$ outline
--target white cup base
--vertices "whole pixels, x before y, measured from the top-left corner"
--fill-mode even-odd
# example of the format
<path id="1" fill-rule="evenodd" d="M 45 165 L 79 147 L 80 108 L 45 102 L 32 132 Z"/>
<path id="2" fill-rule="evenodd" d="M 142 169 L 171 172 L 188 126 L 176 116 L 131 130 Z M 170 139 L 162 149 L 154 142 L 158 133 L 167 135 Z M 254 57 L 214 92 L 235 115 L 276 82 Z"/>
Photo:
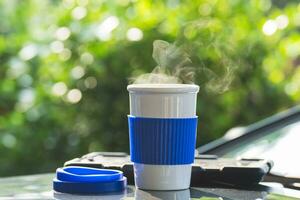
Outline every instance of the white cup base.
<path id="1" fill-rule="evenodd" d="M 134 163 L 135 184 L 139 189 L 150 190 L 182 190 L 190 188 L 191 172 L 192 167 L 191 164 L 183 165 L 153 165 Z"/>

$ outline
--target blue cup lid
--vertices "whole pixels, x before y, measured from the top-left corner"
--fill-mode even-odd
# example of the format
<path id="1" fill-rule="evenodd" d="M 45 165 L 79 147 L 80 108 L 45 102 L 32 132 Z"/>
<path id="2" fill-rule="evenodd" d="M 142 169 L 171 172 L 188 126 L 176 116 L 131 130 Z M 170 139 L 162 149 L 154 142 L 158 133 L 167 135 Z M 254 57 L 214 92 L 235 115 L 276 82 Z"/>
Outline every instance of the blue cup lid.
<path id="1" fill-rule="evenodd" d="M 87 167 L 69 166 L 70 167 L 58 168 L 56 171 L 56 177 L 53 181 L 53 189 L 58 192 L 76 194 L 98 194 L 108 192 L 114 192 L 123 191 L 126 187 L 127 182 L 126 177 L 123 177 L 123 172 L 119 171 L 120 170 L 100 169 Z"/>

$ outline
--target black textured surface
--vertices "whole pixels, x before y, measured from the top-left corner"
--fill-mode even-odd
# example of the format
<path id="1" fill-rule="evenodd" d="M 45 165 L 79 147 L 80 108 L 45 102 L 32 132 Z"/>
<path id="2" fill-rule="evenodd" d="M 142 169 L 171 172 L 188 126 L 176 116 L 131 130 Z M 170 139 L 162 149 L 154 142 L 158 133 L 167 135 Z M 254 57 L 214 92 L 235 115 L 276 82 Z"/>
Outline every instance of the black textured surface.
<path id="1" fill-rule="evenodd" d="M 258 159 L 243 159 L 239 160 L 219 158 L 213 155 L 207 156 L 197 155 L 193 164 L 192 173 L 191 186 L 221 185 L 234 187 L 239 186 L 246 186 L 258 184 L 270 170 L 274 164 L 271 161 Z M 65 166 L 84 166 L 100 168 L 106 168 L 122 170 L 127 178 L 129 184 L 134 184 L 134 177 L 133 167 L 129 156 L 121 152 L 119 158 L 117 153 L 112 153 L 113 157 L 109 155 L 109 152 L 101 153 L 103 152 L 93 152 L 80 158 L 76 158 L 65 163 Z"/>

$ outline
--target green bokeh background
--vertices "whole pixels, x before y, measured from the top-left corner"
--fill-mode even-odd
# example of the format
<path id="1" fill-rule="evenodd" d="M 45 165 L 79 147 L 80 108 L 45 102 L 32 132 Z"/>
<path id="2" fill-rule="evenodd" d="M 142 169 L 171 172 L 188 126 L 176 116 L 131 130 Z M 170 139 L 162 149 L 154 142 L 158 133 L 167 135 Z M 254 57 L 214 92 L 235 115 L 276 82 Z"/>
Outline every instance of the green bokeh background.
<path id="1" fill-rule="evenodd" d="M 214 71 L 221 77 L 228 70 L 233 69 L 233 80 L 228 91 L 221 93 L 211 92 L 205 84 L 209 78 L 202 73 L 197 74 L 195 82 L 202 87 L 198 96 L 197 112 L 199 119 L 197 146 L 220 137 L 231 127 L 249 124 L 297 104 L 300 98 L 300 6 L 297 1 L 245 0 L 201 0 L 190 1 L 170 0 L 166 1 L 134 0 L 65 0 L 61 1 L 45 0 L 0 0 L 0 176 L 48 172 L 52 172 L 65 161 L 92 151 L 129 151 L 127 128 L 128 96 L 126 89 L 129 77 L 152 71 L 156 65 L 152 57 L 152 42 L 160 38 L 171 43 L 182 39 L 189 48 L 196 71 L 205 67 Z"/>

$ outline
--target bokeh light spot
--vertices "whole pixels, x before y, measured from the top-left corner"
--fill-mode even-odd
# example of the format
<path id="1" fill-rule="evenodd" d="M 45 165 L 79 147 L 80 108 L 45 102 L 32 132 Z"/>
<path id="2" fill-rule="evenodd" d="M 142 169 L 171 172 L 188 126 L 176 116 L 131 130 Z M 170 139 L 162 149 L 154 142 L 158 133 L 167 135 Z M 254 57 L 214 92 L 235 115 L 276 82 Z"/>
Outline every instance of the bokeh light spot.
<path id="1" fill-rule="evenodd" d="M 294 95 L 299 91 L 299 87 L 296 83 L 290 82 L 292 83 L 288 83 L 285 87 L 284 89 L 286 94 L 290 95 Z"/>
<path id="2" fill-rule="evenodd" d="M 28 74 L 25 74 L 21 75 L 18 79 L 18 83 L 23 87 L 29 87 L 32 83 L 33 82 L 32 77 Z"/>
<path id="3" fill-rule="evenodd" d="M 41 114 L 41 112 L 35 107 L 34 107 L 30 109 L 26 112 L 26 116 L 27 120 L 32 121 L 30 122 L 36 121 L 40 118 Z"/>
<path id="4" fill-rule="evenodd" d="M 20 50 L 19 55 L 21 59 L 26 61 L 31 59 L 37 55 L 38 51 L 37 46 L 33 44 L 29 44 L 25 46 Z"/>
<path id="5" fill-rule="evenodd" d="M 88 64 L 86 65 L 91 64 L 92 64 L 94 60 L 94 59 L 93 55 L 87 52 L 83 53 L 80 57 L 80 61 L 84 64 Z"/>
<path id="6" fill-rule="evenodd" d="M 80 20 L 82 19 L 86 16 L 87 12 L 86 8 L 84 7 L 79 6 L 77 7 L 72 10 L 72 15 L 73 19 Z"/>
<path id="7" fill-rule="evenodd" d="M 275 20 L 267 20 L 263 26 L 263 29 L 262 30 L 265 35 L 270 36 L 274 34 L 276 32 L 277 28 L 277 24 Z"/>
<path id="8" fill-rule="evenodd" d="M 289 20 L 287 16 L 285 15 L 282 15 L 278 16 L 275 20 L 277 24 L 277 28 L 279 29 L 283 29 L 287 27 L 289 23 Z"/>
<path id="9" fill-rule="evenodd" d="M 143 32 L 138 28 L 133 27 L 135 28 L 130 28 L 127 32 L 127 39 L 131 41 L 138 41 L 142 39 L 143 37 Z"/>
<path id="10" fill-rule="evenodd" d="M 286 53 L 289 57 L 296 58 L 299 54 L 300 56 L 300 41 L 298 42 L 294 42 L 290 43 L 285 46 Z"/>
<path id="11" fill-rule="evenodd" d="M 74 67 L 71 71 L 71 76 L 75 79 L 79 79 L 83 77 L 85 73 L 85 72 L 84 68 L 80 66 L 78 66 Z"/>
<path id="12" fill-rule="evenodd" d="M 84 82 L 85 87 L 89 89 L 92 89 L 96 87 L 97 85 L 97 79 L 95 77 L 89 76 L 91 77 L 87 77 Z"/>
<path id="13" fill-rule="evenodd" d="M 60 52 L 59 56 L 61 60 L 65 61 L 71 58 L 72 53 L 70 49 L 66 48 L 65 48 Z"/>
<path id="14" fill-rule="evenodd" d="M 10 148 L 16 147 L 15 146 L 17 142 L 17 141 L 14 135 L 10 134 L 6 133 L 8 134 L 4 134 L 2 138 L 2 143 L 5 147 Z"/>
<path id="15" fill-rule="evenodd" d="M 111 33 L 119 24 L 119 19 L 115 16 L 111 16 L 107 18 L 97 27 L 96 31 L 96 35 L 99 39 L 103 41 L 107 41 L 111 39 Z"/>
<path id="16" fill-rule="evenodd" d="M 57 29 L 55 33 L 56 40 L 57 39 L 63 41 L 67 39 L 68 39 L 71 34 L 71 30 L 70 32 L 69 28 L 65 27 L 61 27 Z"/>
<path id="17" fill-rule="evenodd" d="M 53 53 L 61 53 L 64 49 L 64 44 L 60 41 L 55 41 L 50 44 L 50 48 Z"/>
<path id="18" fill-rule="evenodd" d="M 64 95 L 67 91 L 67 87 L 65 83 L 63 82 L 57 82 L 59 83 L 55 83 L 52 88 L 52 94 L 56 96 L 60 96 Z"/>
<path id="19" fill-rule="evenodd" d="M 34 103 L 35 99 L 35 92 L 32 88 L 29 88 L 21 90 L 18 96 L 18 101 L 19 101 L 17 105 L 18 110 L 21 111 L 25 111 L 29 109 Z"/>
<path id="20" fill-rule="evenodd" d="M 28 66 L 23 62 L 21 60 L 17 59 L 13 58 L 15 59 L 11 59 L 9 63 L 9 68 L 7 72 L 7 76 L 11 78 L 16 78 L 27 72 Z"/>
<path id="21" fill-rule="evenodd" d="M 82 94 L 80 90 L 78 89 L 73 89 L 69 91 L 67 95 L 67 99 L 69 102 L 74 104 L 79 102 L 81 100 L 82 96 Z"/>

